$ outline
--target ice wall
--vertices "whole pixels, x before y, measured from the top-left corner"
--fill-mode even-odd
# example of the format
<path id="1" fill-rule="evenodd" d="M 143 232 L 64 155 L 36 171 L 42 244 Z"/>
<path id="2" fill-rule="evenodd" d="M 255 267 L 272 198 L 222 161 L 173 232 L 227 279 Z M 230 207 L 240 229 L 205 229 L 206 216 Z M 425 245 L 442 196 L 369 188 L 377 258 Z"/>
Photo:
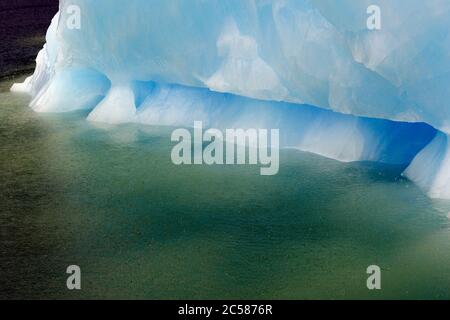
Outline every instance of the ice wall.
<path id="1" fill-rule="evenodd" d="M 93 109 L 88 120 L 114 123 L 133 122 L 174 125 L 192 125 L 193 120 L 201 120 L 216 126 L 278 126 L 284 133 L 284 146 L 294 147 L 344 161 L 364 160 L 411 164 L 406 173 L 434 197 L 450 197 L 450 193 L 429 191 L 437 186 L 445 191 L 447 183 L 436 183 L 447 179 L 446 156 L 440 161 L 433 161 L 434 184 L 423 178 L 430 169 L 426 164 L 431 154 L 446 152 L 446 144 L 435 142 L 450 133 L 450 109 L 445 106 L 450 97 L 450 36 L 450 0 L 218 0 L 60 0 L 60 12 L 53 20 L 47 35 L 47 44 L 38 56 L 35 74 L 22 84 L 15 85 L 11 90 L 30 93 L 33 97 L 31 107 L 40 112 L 60 112 L 81 109 Z M 366 24 L 368 5 L 379 5 L 382 11 L 382 30 L 368 31 Z M 74 16 L 74 5 L 80 12 L 80 28 L 69 28 L 68 24 Z M 442 132 L 426 147 L 437 133 L 431 126 Z"/>
<path id="2" fill-rule="evenodd" d="M 450 141 L 447 134 L 439 133 L 430 144 L 417 155 L 405 172 L 405 175 L 416 183 L 427 192 L 430 197 L 435 198 L 450 199 L 450 150 L 449 145 Z"/>
<path id="3" fill-rule="evenodd" d="M 153 82 L 134 82 L 129 85 L 112 87 L 106 98 L 87 116 L 89 121 L 118 124 L 123 123 L 140 123 L 150 125 L 181 127 L 190 127 L 197 121 L 202 121 L 205 127 L 224 129 L 231 128 L 280 129 L 280 145 L 284 148 L 293 148 L 314 153 L 345 162 L 358 161 L 374 161 L 392 164 L 408 165 L 413 159 L 436 135 L 436 130 L 424 123 L 408 123 L 346 115 L 306 105 L 252 99 L 231 94 L 212 92 L 208 89 L 169 84 L 160 84 Z"/>

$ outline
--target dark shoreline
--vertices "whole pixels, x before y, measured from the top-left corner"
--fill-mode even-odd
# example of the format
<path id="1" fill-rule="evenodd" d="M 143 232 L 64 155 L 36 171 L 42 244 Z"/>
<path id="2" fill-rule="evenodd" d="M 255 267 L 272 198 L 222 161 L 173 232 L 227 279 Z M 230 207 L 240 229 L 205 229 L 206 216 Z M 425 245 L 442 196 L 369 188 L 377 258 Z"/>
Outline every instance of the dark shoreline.
<path id="1" fill-rule="evenodd" d="M 52 18 L 59 9 L 59 0 L 12 0 L 0 3 L 0 80 L 11 79 L 21 75 L 33 72 L 35 65 L 35 59 L 39 51 L 43 46 L 45 42 L 45 35 Z"/>

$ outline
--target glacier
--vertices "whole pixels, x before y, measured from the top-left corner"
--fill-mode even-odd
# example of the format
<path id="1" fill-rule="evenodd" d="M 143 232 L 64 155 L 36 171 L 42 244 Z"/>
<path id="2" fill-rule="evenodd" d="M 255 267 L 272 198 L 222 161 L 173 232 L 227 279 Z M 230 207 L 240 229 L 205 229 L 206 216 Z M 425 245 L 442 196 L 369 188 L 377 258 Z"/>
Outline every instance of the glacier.
<path id="1" fill-rule="evenodd" d="M 196 120 L 217 128 L 280 128 L 281 146 L 311 152 L 341 161 L 372 161 L 405 165 L 404 175 L 419 185 L 430 197 L 450 199 L 450 109 L 446 105 L 450 98 L 450 1 L 446 0 L 175 0 L 60 0 L 60 10 L 51 23 L 46 36 L 46 44 L 36 59 L 37 65 L 34 74 L 23 83 L 15 84 L 10 90 L 29 94 L 32 98 L 30 105 L 36 112 L 67 112 L 84 109 L 91 110 L 87 120 L 117 124 L 129 122 L 172 126 L 191 126 Z M 371 4 L 381 7 L 382 26 L 381 30 L 367 30 L 367 9 Z M 80 28 L 71 28 L 68 23 L 73 17 L 75 8 L 79 8 Z"/>

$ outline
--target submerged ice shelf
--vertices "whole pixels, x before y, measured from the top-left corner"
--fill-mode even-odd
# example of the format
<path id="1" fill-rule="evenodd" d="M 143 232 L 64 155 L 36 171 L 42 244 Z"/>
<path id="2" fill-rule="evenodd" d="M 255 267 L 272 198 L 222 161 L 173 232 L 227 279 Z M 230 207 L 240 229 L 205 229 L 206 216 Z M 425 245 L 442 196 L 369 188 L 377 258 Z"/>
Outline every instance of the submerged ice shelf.
<path id="1" fill-rule="evenodd" d="M 53 20 L 47 34 L 47 43 L 38 56 L 35 73 L 23 83 L 14 85 L 12 91 L 29 93 L 32 97 L 31 107 L 38 112 L 65 112 L 83 109 L 91 110 L 88 120 L 115 123 L 131 122 L 175 126 L 191 126 L 196 120 L 217 128 L 280 128 L 282 147 L 304 150 L 342 161 L 375 161 L 408 166 L 404 174 L 422 187 L 432 198 L 450 198 L 450 155 L 448 151 L 450 128 L 450 109 L 445 105 L 450 99 L 450 19 L 450 2 L 446 0 L 344 0 L 340 1 L 318 0 L 171 0 L 95 0 L 60 0 L 60 11 Z M 383 13 L 383 29 L 369 32 L 366 27 L 366 7 L 379 4 Z M 79 28 L 69 28 L 68 24 L 77 12 L 79 7 Z"/>

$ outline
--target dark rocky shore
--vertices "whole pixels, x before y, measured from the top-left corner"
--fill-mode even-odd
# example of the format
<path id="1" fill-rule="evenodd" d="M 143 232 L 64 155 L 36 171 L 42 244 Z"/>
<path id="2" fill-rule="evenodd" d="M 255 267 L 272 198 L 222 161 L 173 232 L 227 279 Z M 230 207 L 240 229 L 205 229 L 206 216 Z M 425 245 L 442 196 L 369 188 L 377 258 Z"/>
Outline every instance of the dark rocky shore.
<path id="1" fill-rule="evenodd" d="M 10 78 L 27 73 L 31 73 L 34 68 L 36 55 L 42 47 L 45 42 L 45 33 L 50 24 L 52 18 L 58 10 L 59 0 L 10 0 L 0 2 L 0 79 Z"/>

